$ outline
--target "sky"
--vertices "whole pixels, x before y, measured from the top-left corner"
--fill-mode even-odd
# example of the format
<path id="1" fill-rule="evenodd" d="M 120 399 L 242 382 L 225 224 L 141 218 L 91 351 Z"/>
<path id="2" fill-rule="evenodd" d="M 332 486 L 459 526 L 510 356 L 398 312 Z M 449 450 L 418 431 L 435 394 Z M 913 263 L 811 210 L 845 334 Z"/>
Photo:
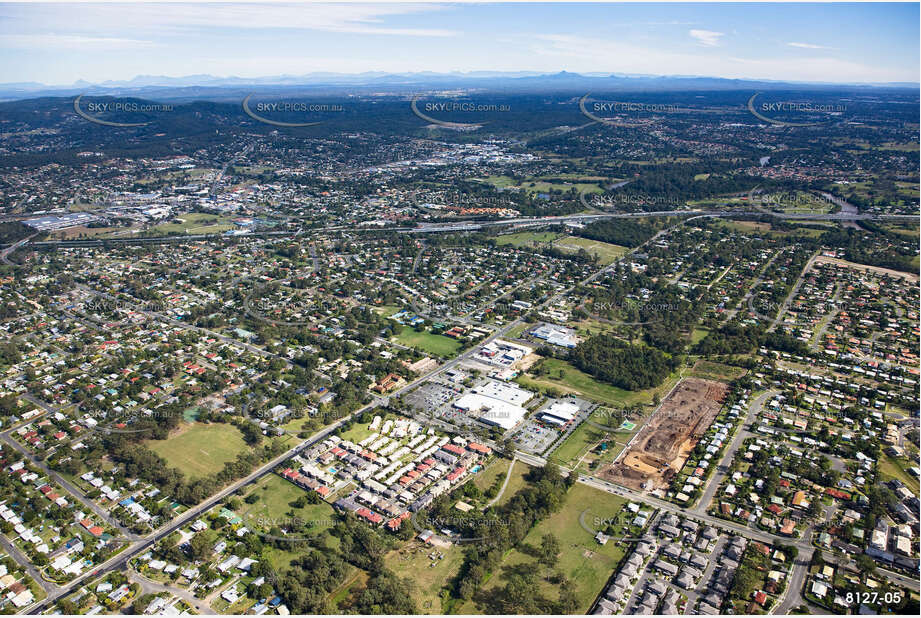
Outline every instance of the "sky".
<path id="1" fill-rule="evenodd" d="M 605 4 L 601 3 L 350 3 L 328 4 L 224 3 L 78 3 L 0 3 L 0 83 L 35 82 L 53 85 L 130 79 L 138 75 L 252 77 L 320 72 L 357 73 L 368 71 L 403 72 L 516 71 L 682 75 L 825 82 L 919 82 L 919 3 L 810 4 L 646 3 Z"/>

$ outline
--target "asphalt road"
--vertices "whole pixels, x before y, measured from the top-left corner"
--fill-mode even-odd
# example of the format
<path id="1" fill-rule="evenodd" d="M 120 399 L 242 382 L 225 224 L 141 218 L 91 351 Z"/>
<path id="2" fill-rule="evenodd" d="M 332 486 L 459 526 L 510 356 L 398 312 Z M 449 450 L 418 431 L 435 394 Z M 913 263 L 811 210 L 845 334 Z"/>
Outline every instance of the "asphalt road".
<path id="1" fill-rule="evenodd" d="M 691 512 L 696 513 L 706 513 L 708 507 L 720 485 L 727 474 L 729 466 L 742 443 L 745 438 L 754 435 L 745 428 L 751 424 L 761 411 L 766 401 L 781 391 L 773 390 L 765 393 L 752 402 L 746 417 L 738 428 L 732 441 L 717 466 L 715 473 L 708 483 L 706 488 L 696 506 Z"/>
<path id="2" fill-rule="evenodd" d="M 306 448 L 323 439 L 345 422 L 350 417 L 344 417 L 315 434 L 310 438 L 273 459 L 245 477 L 229 485 L 203 502 L 168 522 L 142 540 L 131 543 L 127 549 L 61 587 L 56 593 L 34 607 L 30 613 L 39 613 L 62 597 L 68 595 L 86 580 L 104 575 L 114 570 L 125 571 L 129 560 L 146 550 L 177 529 L 191 521 L 241 488 L 269 473 L 279 464 Z"/>
<path id="3" fill-rule="evenodd" d="M 793 539 L 779 536 L 737 524 L 733 522 L 708 515 L 690 512 L 685 508 L 676 505 L 593 477 L 580 476 L 578 482 L 633 500 L 645 503 L 660 509 L 691 517 L 696 520 L 734 533 L 752 539 L 771 544 L 793 545 L 797 547 L 800 555 L 810 555 L 813 550 L 811 543 L 811 535 L 805 534 L 801 539 Z M 918 591 L 921 586 L 919 580 L 878 567 L 877 572 L 896 584 Z M 836 562 L 834 556 L 826 553 L 826 562 Z M 846 562 L 855 567 L 853 561 Z"/>
<path id="4" fill-rule="evenodd" d="M 132 533 L 117 522 L 103 509 L 85 495 L 82 491 L 67 480 L 52 470 L 30 451 L 10 436 L 13 428 L 0 434 L 0 440 L 18 452 L 33 465 L 41 470 L 47 476 L 91 510 L 107 524 L 115 528 L 126 537 L 130 537 Z"/>

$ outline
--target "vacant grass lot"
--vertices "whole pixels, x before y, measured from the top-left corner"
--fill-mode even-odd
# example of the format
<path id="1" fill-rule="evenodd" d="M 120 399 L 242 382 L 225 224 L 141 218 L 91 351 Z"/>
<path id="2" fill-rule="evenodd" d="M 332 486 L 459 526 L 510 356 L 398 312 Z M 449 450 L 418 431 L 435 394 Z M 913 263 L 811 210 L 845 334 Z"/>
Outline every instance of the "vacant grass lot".
<path id="1" fill-rule="evenodd" d="M 257 532 L 268 532 L 274 526 L 283 527 L 305 521 L 309 529 L 309 533 L 314 533 L 331 528 L 334 524 L 335 513 L 331 505 L 322 501 L 317 504 L 308 504 L 302 508 L 292 507 L 291 503 L 306 495 L 307 491 L 283 479 L 275 474 L 269 474 L 256 484 L 249 494 L 258 496 L 258 500 L 252 504 L 244 503 L 237 511 L 248 528 Z"/>
<path id="2" fill-rule="evenodd" d="M 802 228 L 786 231 L 780 231 L 776 230 L 768 223 L 749 221 L 719 221 L 718 226 L 745 233 L 756 232 L 760 232 L 772 237 L 810 237 L 814 238 L 820 236 L 824 231 L 819 229 Z M 810 225 L 817 222 L 810 221 Z"/>
<path id="3" fill-rule="evenodd" d="M 727 382 L 740 377 L 746 373 L 745 369 L 714 362 L 702 360 L 698 360 L 687 374 L 690 377 L 696 377 Z"/>
<path id="4" fill-rule="evenodd" d="M 473 483 L 481 490 L 485 491 L 499 478 L 500 488 L 505 481 L 509 468 L 509 460 L 502 458 L 497 458 L 484 470 L 478 473 Z M 504 492 L 494 504 L 498 507 L 506 502 L 516 493 L 526 485 L 525 477 L 530 469 L 528 465 L 517 460 L 512 468 L 508 483 Z M 483 504 L 489 501 L 484 499 Z"/>
<path id="5" fill-rule="evenodd" d="M 534 323 L 522 323 L 510 330 L 507 336 L 508 339 L 513 339 L 521 337 L 524 332 L 534 326 Z"/>
<path id="6" fill-rule="evenodd" d="M 574 182 L 554 182 L 536 177 L 529 178 L 519 182 L 508 176 L 499 175 L 487 177 L 481 180 L 498 188 L 504 188 L 515 187 L 531 193 L 549 193 L 554 190 L 565 193 L 574 189 L 578 192 L 602 193 L 604 189 L 596 182 L 592 182 L 591 178 L 573 178 Z M 577 182 L 581 180 L 589 182 Z"/>
<path id="7" fill-rule="evenodd" d="M 603 265 L 607 265 L 615 261 L 621 257 L 627 252 L 627 248 L 619 245 L 573 236 L 568 236 L 553 243 L 555 247 L 576 253 L 580 249 L 584 249 L 590 254 L 596 254 L 599 259 L 599 263 Z"/>
<path id="8" fill-rule="evenodd" d="M 389 317 L 403 309 L 403 306 L 393 305 L 382 305 L 372 309 L 385 317 Z"/>
<path id="9" fill-rule="evenodd" d="M 548 569 L 536 565 L 536 559 L 529 553 L 540 546 L 542 536 L 551 532 L 558 538 L 561 549 L 556 569 L 564 574 L 574 587 L 579 603 L 576 613 L 585 614 L 619 563 L 626 549 L 622 543 L 610 542 L 601 547 L 595 540 L 593 535 L 581 526 L 580 515 L 588 527 L 595 531 L 595 519 L 613 519 L 626 502 L 623 498 L 577 483 L 569 491 L 563 507 L 556 513 L 533 528 L 525 538 L 521 548 L 509 552 L 498 569 L 489 578 L 475 602 L 468 602 L 459 609 L 459 613 L 481 613 L 488 609 L 490 592 L 505 585 L 509 575 L 517 571 L 535 571 L 539 574 L 535 593 L 555 601 L 559 595 L 559 586 L 547 580 Z"/>
<path id="10" fill-rule="evenodd" d="M 548 358 L 543 360 L 543 366 L 550 372 L 542 376 L 522 375 L 517 380 L 522 386 L 533 389 L 552 388 L 568 393 L 579 394 L 598 402 L 618 406 L 651 403 L 654 393 L 658 392 L 661 398 L 674 386 L 679 374 L 673 373 L 659 387 L 638 391 L 628 391 L 597 380 L 563 360 Z M 560 371 L 564 372 L 561 379 Z"/>
<path id="11" fill-rule="evenodd" d="M 706 337 L 710 333 L 709 329 L 701 328 L 695 328 L 692 333 L 690 342 L 693 346 Z"/>
<path id="12" fill-rule="evenodd" d="M 520 233 L 508 234 L 497 237 L 496 241 L 497 245 L 511 245 L 516 247 L 531 246 L 533 242 L 542 243 L 546 243 L 554 240 L 559 237 L 559 234 L 552 232 L 518 232 Z"/>
<path id="13" fill-rule="evenodd" d="M 878 464 L 880 474 L 887 480 L 894 478 L 901 480 L 916 496 L 919 492 L 919 479 L 908 472 L 908 468 L 912 466 L 906 459 L 898 458 L 893 458 L 885 454 L 881 454 Z"/>
<path id="14" fill-rule="evenodd" d="M 170 466 L 178 469 L 191 479 L 206 477 L 221 470 L 225 463 L 234 460 L 239 453 L 248 449 L 239 430 L 230 424 L 220 423 L 183 423 L 179 433 L 164 440 L 148 440 L 146 445 L 157 454 L 166 459 Z"/>
<path id="15" fill-rule="evenodd" d="M 339 609 L 341 604 L 343 608 L 348 608 L 354 595 L 358 593 L 365 588 L 370 576 L 367 572 L 350 565 L 349 571 L 345 577 L 342 584 L 328 595 L 328 601 L 332 608 Z"/>
<path id="16" fill-rule="evenodd" d="M 428 331 L 419 332 L 410 327 L 403 327 L 399 335 L 396 336 L 396 341 L 399 343 L 409 347 L 415 347 L 429 354 L 445 357 L 452 357 L 461 347 L 461 343 L 454 339 L 441 335 L 434 334 Z"/>
<path id="17" fill-rule="evenodd" d="M 357 443 L 376 432 L 370 429 L 371 420 L 367 423 L 355 422 L 346 430 L 337 433 L 342 439 Z M 389 420 L 397 420 L 403 417 L 390 413 L 382 413 L 379 409 L 375 409 L 370 418 L 376 415 L 381 416 L 382 420 L 382 424 Z"/>
<path id="18" fill-rule="evenodd" d="M 408 578 L 414 582 L 412 594 L 420 614 L 442 614 L 443 610 L 440 594 L 443 589 L 457 573 L 463 562 L 463 545 L 453 545 L 445 548 L 431 546 L 414 539 L 399 549 L 391 552 L 385 558 L 386 565 L 400 577 Z"/>

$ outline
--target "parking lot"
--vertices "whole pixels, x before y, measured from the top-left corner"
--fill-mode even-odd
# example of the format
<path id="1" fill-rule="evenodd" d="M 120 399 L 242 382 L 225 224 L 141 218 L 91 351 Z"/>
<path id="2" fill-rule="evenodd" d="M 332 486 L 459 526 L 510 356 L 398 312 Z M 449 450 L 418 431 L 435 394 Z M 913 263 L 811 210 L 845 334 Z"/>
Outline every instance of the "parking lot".
<path id="1" fill-rule="evenodd" d="M 537 418 L 559 400 L 551 399 L 544 402 L 536 411 L 529 415 L 528 419 L 510 436 L 517 441 L 519 450 L 537 455 L 542 455 L 549 450 L 551 446 L 567 436 L 581 423 L 589 416 L 595 405 L 588 401 L 568 396 L 564 401 L 576 404 L 579 409 L 572 421 L 563 427 L 558 427 Z"/>

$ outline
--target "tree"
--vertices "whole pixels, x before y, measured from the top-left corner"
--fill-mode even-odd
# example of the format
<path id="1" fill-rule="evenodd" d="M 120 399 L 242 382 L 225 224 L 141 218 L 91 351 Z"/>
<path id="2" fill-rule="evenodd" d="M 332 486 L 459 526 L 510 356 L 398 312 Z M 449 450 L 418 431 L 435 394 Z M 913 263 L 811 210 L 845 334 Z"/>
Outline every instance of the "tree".
<path id="1" fill-rule="evenodd" d="M 561 614 L 572 614 L 578 609 L 579 603 L 579 599 L 576 593 L 575 588 L 569 580 L 564 578 L 559 587 L 559 594 L 558 605 L 556 613 Z"/>
<path id="2" fill-rule="evenodd" d="M 876 570 L 876 562 L 869 556 L 865 554 L 861 554 L 856 557 L 855 561 L 860 571 L 868 576 L 874 574 Z"/>
<path id="3" fill-rule="evenodd" d="M 211 555 L 213 547 L 210 539 L 210 535 L 206 535 L 204 532 L 200 532 L 192 537 L 189 542 L 189 554 L 193 561 L 198 562 L 202 561 Z"/>
<path id="4" fill-rule="evenodd" d="M 818 520 L 822 516 L 823 512 L 821 501 L 816 497 L 810 504 L 807 510 L 807 516 L 812 520 Z"/>
<path id="5" fill-rule="evenodd" d="M 539 562 L 543 565 L 549 568 L 553 568 L 558 561 L 560 550 L 560 544 L 558 539 L 553 533 L 549 533 L 542 536 L 539 551 Z"/>
<path id="6" fill-rule="evenodd" d="M 515 573 L 509 577 L 508 582 L 502 590 L 501 598 L 505 606 L 504 613 L 513 614 L 527 614 L 534 613 L 535 588 L 534 583 L 525 576 Z"/>

